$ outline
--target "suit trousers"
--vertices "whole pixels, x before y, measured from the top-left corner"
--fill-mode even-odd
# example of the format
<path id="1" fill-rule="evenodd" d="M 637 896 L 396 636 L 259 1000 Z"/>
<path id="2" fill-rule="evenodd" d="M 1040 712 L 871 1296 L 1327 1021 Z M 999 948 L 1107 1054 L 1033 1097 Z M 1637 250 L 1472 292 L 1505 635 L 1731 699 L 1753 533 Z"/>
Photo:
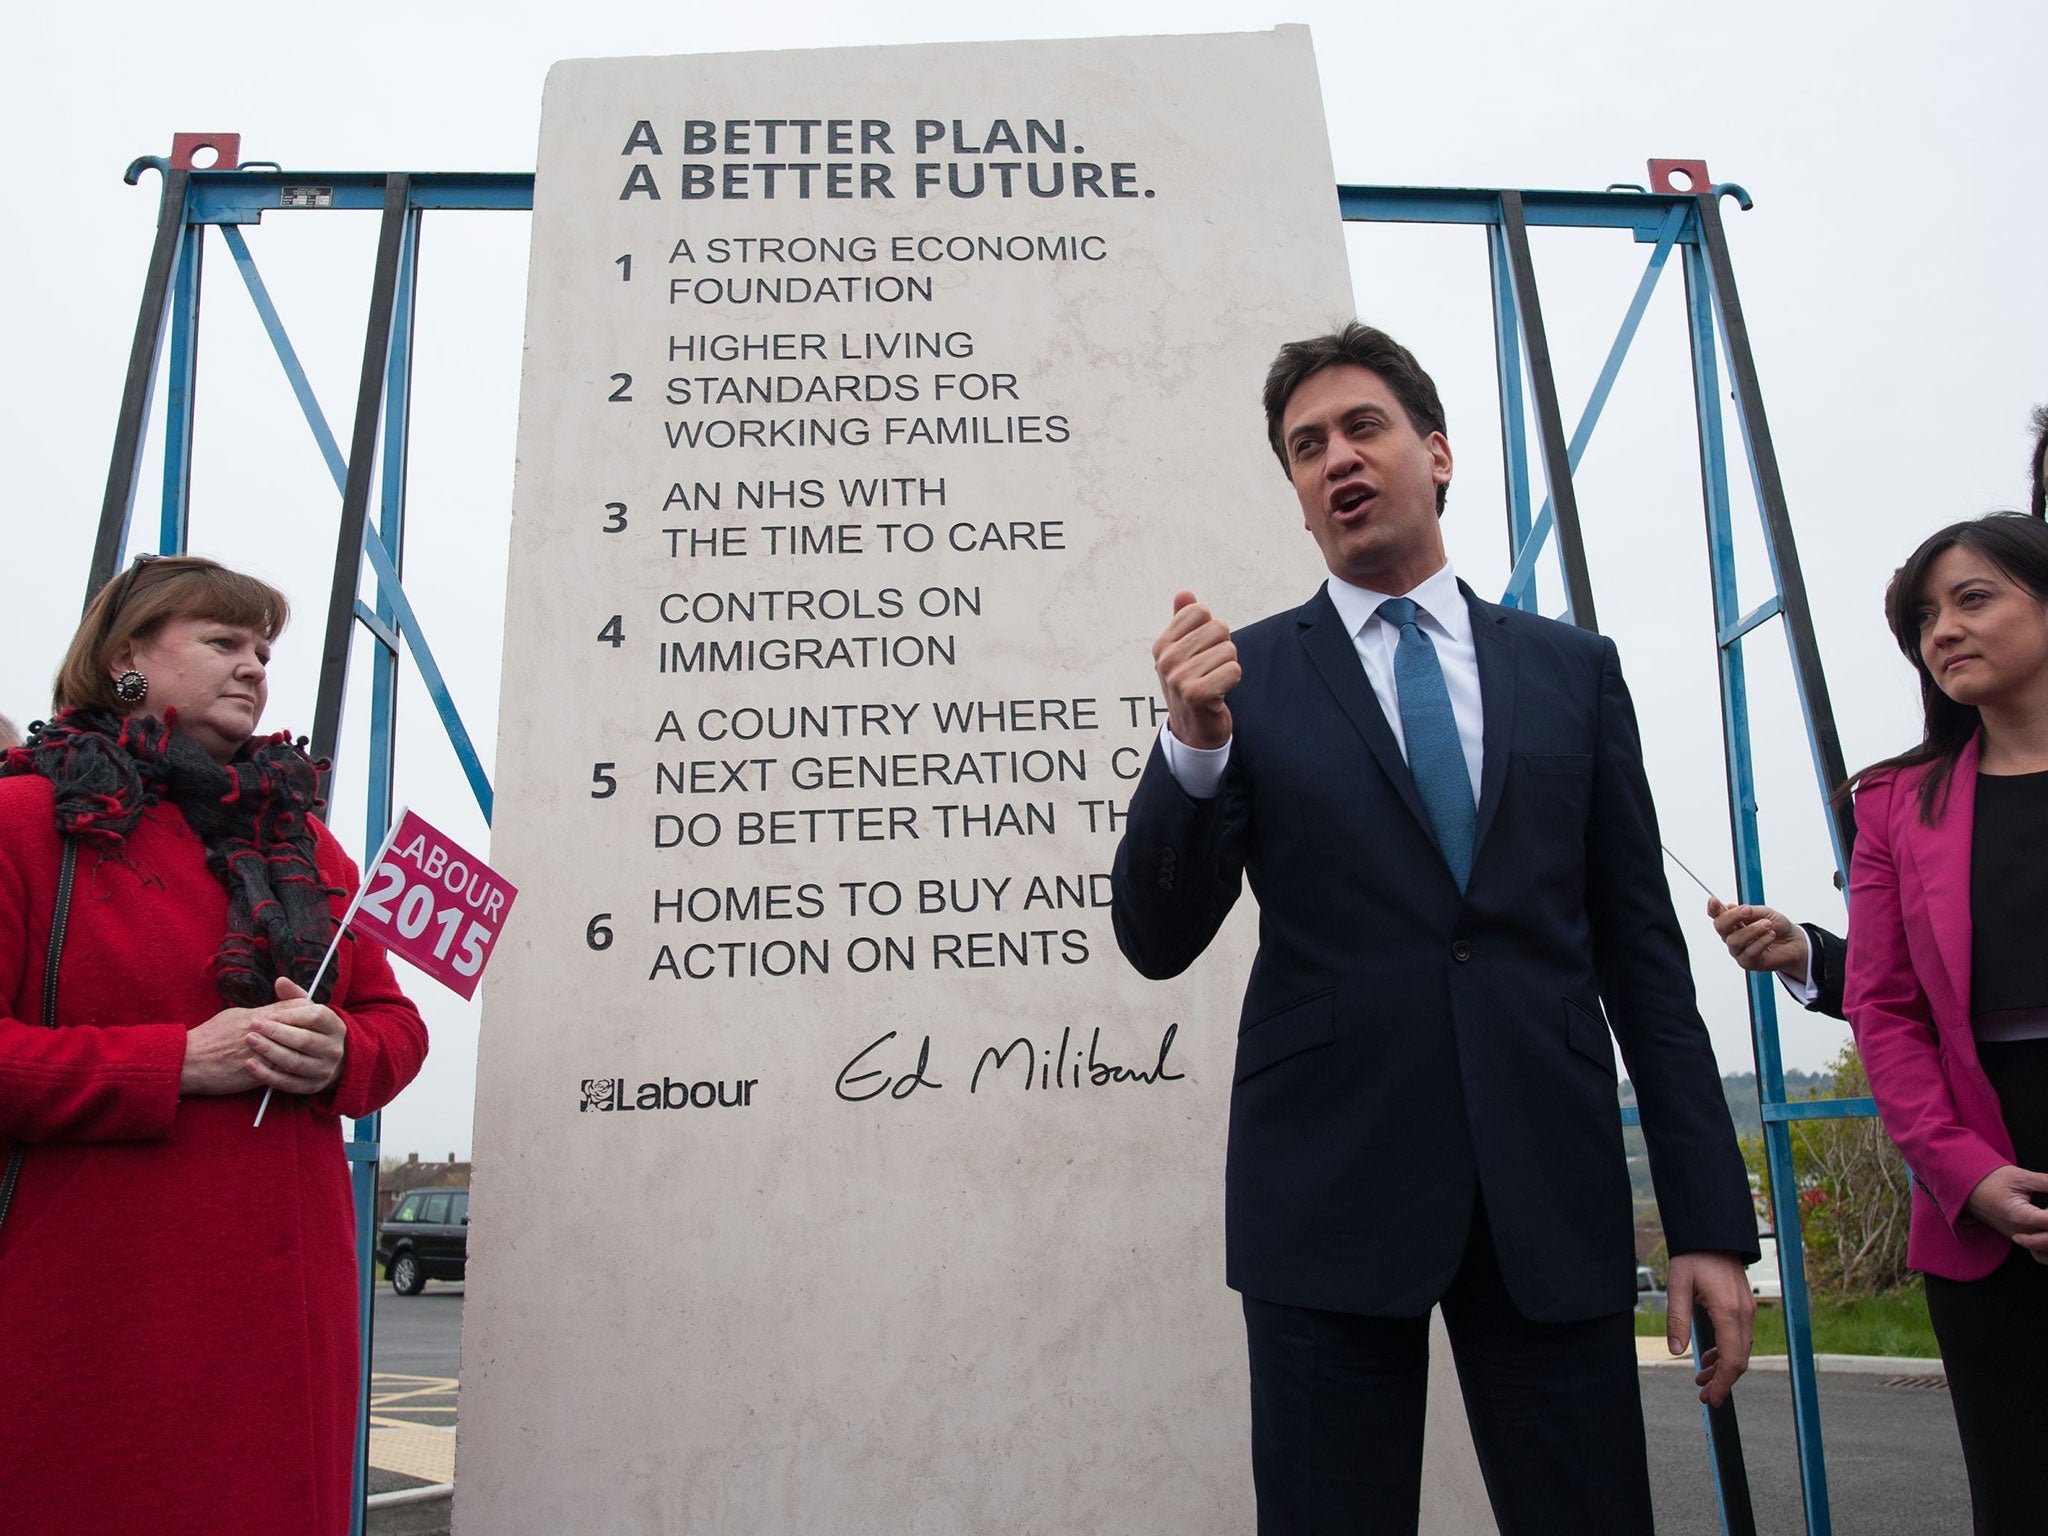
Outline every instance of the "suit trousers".
<path id="1" fill-rule="evenodd" d="M 1560 1323 L 1530 1321 L 1514 1305 L 1503 1282 L 1483 1206 L 1475 1209 L 1462 1265 L 1441 1302 L 1482 1473 L 1501 1536 L 1649 1536 L 1653 1522 L 1631 1313 Z M 1250 1359 L 1253 1467 L 1260 1536 L 1411 1536 L 1418 1529 L 1430 1317 L 1374 1317 L 1273 1304 L 1246 1295 L 1243 1299 Z"/>
<path id="2" fill-rule="evenodd" d="M 1924 1277 L 1930 1319 L 1939 1344 L 1971 1490 L 1975 1536 L 2030 1536 L 2043 1528 L 2039 1463 L 2048 1435 L 2048 1267 L 2016 1245 L 2000 1267 L 1979 1280 L 1960 1281 L 1929 1274 Z M 2019 1167 L 2048 1171 L 2048 1039 L 1979 1043 L 1980 1060 L 1997 1091 Z"/>

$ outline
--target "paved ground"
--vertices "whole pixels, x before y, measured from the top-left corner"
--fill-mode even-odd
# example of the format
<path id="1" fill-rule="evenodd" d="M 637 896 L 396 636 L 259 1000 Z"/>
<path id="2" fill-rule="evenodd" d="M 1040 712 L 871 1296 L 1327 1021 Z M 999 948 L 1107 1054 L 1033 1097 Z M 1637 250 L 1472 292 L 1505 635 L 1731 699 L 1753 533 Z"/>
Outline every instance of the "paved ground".
<path id="1" fill-rule="evenodd" d="M 1922 1374 L 1894 1377 L 1823 1370 L 1819 1377 L 1819 1397 L 1834 1530 L 1848 1536 L 1969 1536 L 1967 1489 L 1947 1391 L 1940 1378 Z M 1719 1536 L 1720 1528 L 1698 1403 L 1688 1369 L 1654 1365 L 1641 1371 L 1659 1536 Z M 1759 1368 L 1745 1378 L 1737 1393 L 1738 1415 L 1759 1536 L 1800 1536 L 1804 1533 L 1788 1374 Z"/>
<path id="2" fill-rule="evenodd" d="M 460 1284 L 429 1283 L 419 1296 L 399 1297 L 386 1284 L 378 1287 L 374 1300 L 370 1453 L 370 1490 L 372 1494 L 451 1482 L 453 1477 L 461 1321 L 464 1290 Z"/>
<path id="3" fill-rule="evenodd" d="M 1947 1393 L 1929 1364 L 1900 1377 L 1822 1370 L 1820 1396 L 1834 1528 L 1848 1536 L 1968 1536 L 1967 1491 Z M 373 1352 L 372 1492 L 446 1483 L 452 1475 L 463 1287 L 431 1282 L 419 1297 L 398 1297 L 385 1285 L 376 1292 Z M 1698 1406 L 1687 1368 L 1649 1364 L 1641 1372 L 1659 1536 L 1719 1536 L 1720 1528 Z M 1736 1399 L 1760 1536 L 1804 1536 L 1788 1377 L 1765 1362 L 1745 1379 Z M 447 1505 L 379 1512 L 369 1528 L 380 1536 L 445 1530 Z"/>
<path id="4" fill-rule="evenodd" d="M 387 1284 L 377 1287 L 374 1301 L 373 1370 L 450 1377 L 458 1375 L 464 1285 L 430 1280 L 421 1294 L 410 1297 L 397 1296 Z"/>

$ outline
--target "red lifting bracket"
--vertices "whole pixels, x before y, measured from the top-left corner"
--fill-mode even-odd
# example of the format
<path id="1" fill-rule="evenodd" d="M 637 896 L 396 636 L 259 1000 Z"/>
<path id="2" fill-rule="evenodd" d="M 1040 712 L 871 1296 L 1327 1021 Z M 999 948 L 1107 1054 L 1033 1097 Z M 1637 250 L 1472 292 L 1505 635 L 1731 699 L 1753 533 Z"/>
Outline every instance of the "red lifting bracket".
<path id="1" fill-rule="evenodd" d="M 1664 194 L 1694 195 L 1708 193 L 1714 184 L 1703 159 L 1652 159 L 1647 162 L 1652 191 Z"/>
<path id="2" fill-rule="evenodd" d="M 239 166 L 239 133 L 175 133 L 169 161 L 170 168 L 176 170 L 236 170 Z"/>

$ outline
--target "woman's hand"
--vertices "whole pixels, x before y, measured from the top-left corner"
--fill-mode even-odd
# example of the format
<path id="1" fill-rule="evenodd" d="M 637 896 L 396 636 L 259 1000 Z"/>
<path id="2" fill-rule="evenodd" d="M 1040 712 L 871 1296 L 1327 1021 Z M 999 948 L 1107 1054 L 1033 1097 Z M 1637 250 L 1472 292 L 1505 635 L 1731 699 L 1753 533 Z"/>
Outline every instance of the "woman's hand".
<path id="1" fill-rule="evenodd" d="M 264 1087 L 305 1096 L 323 1091 L 338 1078 L 345 1055 L 346 1025 L 331 1009 L 311 1001 L 304 989 L 284 977 L 275 983 L 278 1002 L 259 1009 L 228 1008 L 187 1032 L 185 1061 L 181 1070 L 180 1093 L 186 1096 L 225 1096 Z"/>
<path id="2" fill-rule="evenodd" d="M 1767 906 L 1749 905 L 1727 906 L 1711 896 L 1706 910 L 1734 960 L 1746 970 L 1784 974 L 1797 984 L 1804 984 L 1810 975 L 1809 947 L 1805 931 L 1781 913 Z"/>
<path id="3" fill-rule="evenodd" d="M 2048 1265 L 2048 1210 L 2035 1205 L 2034 1196 L 2048 1196 L 2048 1175 L 2006 1164 L 1986 1175 L 1969 1195 L 1965 1211 L 2027 1251 L 2038 1261 Z"/>
<path id="4" fill-rule="evenodd" d="M 219 1096 L 243 1093 L 260 1085 L 250 1069 L 249 1031 L 256 1016 L 254 1009 L 227 1008 L 187 1032 L 184 1062 L 181 1071 L 179 1091 L 182 1096 Z"/>
<path id="5" fill-rule="evenodd" d="M 332 1085 L 341 1073 L 346 1047 L 346 1024 L 332 1009 L 312 1001 L 303 988 L 281 976 L 275 984 L 279 1002 L 251 1012 L 245 1036 L 248 1053 L 247 1071 L 257 1085 L 300 1096 L 319 1093 Z"/>

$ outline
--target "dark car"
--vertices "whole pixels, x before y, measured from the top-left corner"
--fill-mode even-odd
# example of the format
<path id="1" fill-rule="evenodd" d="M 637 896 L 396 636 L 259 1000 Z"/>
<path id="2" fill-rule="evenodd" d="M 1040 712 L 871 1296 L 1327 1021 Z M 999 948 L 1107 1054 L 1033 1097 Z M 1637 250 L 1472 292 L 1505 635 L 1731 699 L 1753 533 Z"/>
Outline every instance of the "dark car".
<path id="1" fill-rule="evenodd" d="M 418 1189 L 403 1196 L 389 1219 L 380 1225 L 375 1257 L 385 1268 L 394 1290 L 401 1295 L 417 1295 L 429 1278 L 458 1281 L 465 1279 L 469 1193 L 468 1189 Z"/>

